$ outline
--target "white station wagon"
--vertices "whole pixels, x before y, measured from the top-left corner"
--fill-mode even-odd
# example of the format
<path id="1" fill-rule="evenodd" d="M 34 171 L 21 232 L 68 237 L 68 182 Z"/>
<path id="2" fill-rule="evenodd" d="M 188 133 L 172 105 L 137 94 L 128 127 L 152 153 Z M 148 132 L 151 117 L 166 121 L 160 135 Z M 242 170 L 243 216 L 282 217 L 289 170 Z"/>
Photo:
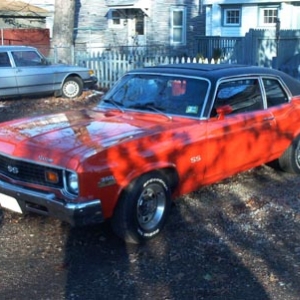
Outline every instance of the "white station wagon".
<path id="1" fill-rule="evenodd" d="M 62 96 L 68 98 L 79 97 L 84 89 L 92 88 L 97 83 L 97 79 L 94 75 L 94 71 L 83 67 L 74 66 L 62 64 L 51 64 L 36 48 L 27 46 L 0 46 L 0 98 L 13 97 L 37 94 L 51 93 L 57 96 Z"/>

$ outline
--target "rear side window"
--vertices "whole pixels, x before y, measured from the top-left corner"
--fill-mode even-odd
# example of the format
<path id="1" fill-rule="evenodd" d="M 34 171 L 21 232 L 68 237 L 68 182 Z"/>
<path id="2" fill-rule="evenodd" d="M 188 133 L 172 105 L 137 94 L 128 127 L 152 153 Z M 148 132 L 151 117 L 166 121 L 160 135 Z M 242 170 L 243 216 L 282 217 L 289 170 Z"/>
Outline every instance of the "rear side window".
<path id="1" fill-rule="evenodd" d="M 286 93 L 279 82 L 275 79 L 263 79 L 267 102 L 267 107 L 271 107 L 289 102 L 288 101 L 288 97 Z"/>
<path id="2" fill-rule="evenodd" d="M 11 66 L 9 58 L 7 53 L 6 52 L 2 52 L 1 54 L 0 52 L 0 68 L 6 67 L 10 67 Z"/>
<path id="3" fill-rule="evenodd" d="M 249 112 L 261 109 L 263 109 L 263 102 L 262 98 L 261 91 L 258 79 L 240 79 L 238 80 L 228 81 L 221 83 L 219 87 L 217 92 L 217 96 L 215 100 L 214 109 L 211 115 L 214 115 L 216 108 L 225 105 L 230 105 L 232 108 L 232 113 L 238 113 Z"/>

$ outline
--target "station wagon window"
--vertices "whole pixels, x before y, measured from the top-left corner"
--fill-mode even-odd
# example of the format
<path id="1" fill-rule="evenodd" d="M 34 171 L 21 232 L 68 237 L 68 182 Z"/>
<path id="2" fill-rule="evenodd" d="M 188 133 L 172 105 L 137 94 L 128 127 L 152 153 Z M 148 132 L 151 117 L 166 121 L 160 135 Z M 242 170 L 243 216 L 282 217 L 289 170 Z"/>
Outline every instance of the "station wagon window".
<path id="1" fill-rule="evenodd" d="M 233 8 L 229 9 L 224 9 L 224 17 L 223 15 L 224 21 L 224 26 L 239 26 L 241 23 L 241 10 L 237 8 Z"/>
<path id="2" fill-rule="evenodd" d="M 230 105 L 232 108 L 232 113 L 238 113 L 249 112 L 261 109 L 263 109 L 263 101 L 260 87 L 258 79 L 238 79 L 240 80 L 228 81 L 224 82 L 219 85 L 213 111 L 212 112 L 212 116 L 216 115 L 216 108 L 226 105 Z"/>
<path id="3" fill-rule="evenodd" d="M 43 63 L 42 59 L 38 54 L 37 52 L 33 51 L 16 51 L 11 53 L 14 59 L 15 63 L 17 67 L 32 66 L 42 65 Z"/>
<path id="4" fill-rule="evenodd" d="M 9 58 L 7 53 L 5 52 L 1 53 L 0 54 L 0 68 L 3 67 L 9 67 L 11 66 Z"/>
<path id="5" fill-rule="evenodd" d="M 174 44 L 179 44 L 184 45 L 186 42 L 186 33 L 185 35 L 186 29 L 186 9 L 184 8 L 173 8 L 171 12 L 171 43 Z"/>
<path id="6" fill-rule="evenodd" d="M 263 79 L 267 102 L 267 107 L 271 107 L 285 103 L 287 103 L 289 98 L 279 82 L 275 79 Z"/>

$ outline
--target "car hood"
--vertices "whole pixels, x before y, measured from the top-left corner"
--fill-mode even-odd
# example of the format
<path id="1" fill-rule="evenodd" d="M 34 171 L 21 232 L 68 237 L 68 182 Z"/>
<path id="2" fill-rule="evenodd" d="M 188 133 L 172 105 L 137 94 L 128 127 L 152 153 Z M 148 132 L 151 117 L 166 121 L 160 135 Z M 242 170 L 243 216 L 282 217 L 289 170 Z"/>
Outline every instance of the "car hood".
<path id="1" fill-rule="evenodd" d="M 79 160 L 101 151 L 111 146 L 134 138 L 140 135 L 152 134 L 156 132 L 161 131 L 164 126 L 168 127 L 170 122 L 165 116 L 137 118 L 133 114 L 117 113 L 89 110 L 81 110 L 43 116 L 12 121 L 4 123 L 0 126 L 0 152 L 25 159 L 41 161 L 56 165 L 62 165 L 70 167 L 75 168 L 74 164 L 78 164 Z M 74 160 L 73 165 L 70 166 L 70 160 Z"/>
<path id="2" fill-rule="evenodd" d="M 65 64 L 51 64 L 46 67 L 51 68 L 54 70 L 62 71 L 63 70 L 65 72 L 71 71 L 75 71 L 79 72 L 83 71 L 87 72 L 88 70 L 88 69 L 84 67 L 71 65 Z"/>

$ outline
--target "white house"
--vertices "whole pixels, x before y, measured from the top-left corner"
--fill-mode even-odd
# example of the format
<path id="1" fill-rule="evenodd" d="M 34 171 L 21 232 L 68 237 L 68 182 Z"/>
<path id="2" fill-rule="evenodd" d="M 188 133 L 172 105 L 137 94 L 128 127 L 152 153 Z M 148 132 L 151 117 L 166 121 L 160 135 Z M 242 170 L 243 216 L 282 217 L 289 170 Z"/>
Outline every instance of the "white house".
<path id="1" fill-rule="evenodd" d="M 105 49 L 120 48 L 124 49 L 135 48 L 149 48 L 174 50 L 185 55 L 188 53 L 188 49 L 193 50 L 195 46 L 195 40 L 198 35 L 204 36 L 205 30 L 204 11 L 201 0 L 100 0 L 75 0 L 74 45 L 84 49 Z M 55 0 L 23 0 L 22 2 L 45 9 L 49 12 L 49 16 L 46 21 L 51 35 L 55 8 Z M 12 2 L 21 2 L 18 0 L 9 0 Z"/>
<path id="2" fill-rule="evenodd" d="M 281 29 L 300 29 L 300 1 L 295 1 L 291 0 L 287 1 L 275 0 L 270 0 L 266 1 L 262 0 L 202 0 L 203 4 L 206 9 L 206 36 L 239 37 L 244 36 L 251 29 L 274 29 L 279 25 Z"/>

